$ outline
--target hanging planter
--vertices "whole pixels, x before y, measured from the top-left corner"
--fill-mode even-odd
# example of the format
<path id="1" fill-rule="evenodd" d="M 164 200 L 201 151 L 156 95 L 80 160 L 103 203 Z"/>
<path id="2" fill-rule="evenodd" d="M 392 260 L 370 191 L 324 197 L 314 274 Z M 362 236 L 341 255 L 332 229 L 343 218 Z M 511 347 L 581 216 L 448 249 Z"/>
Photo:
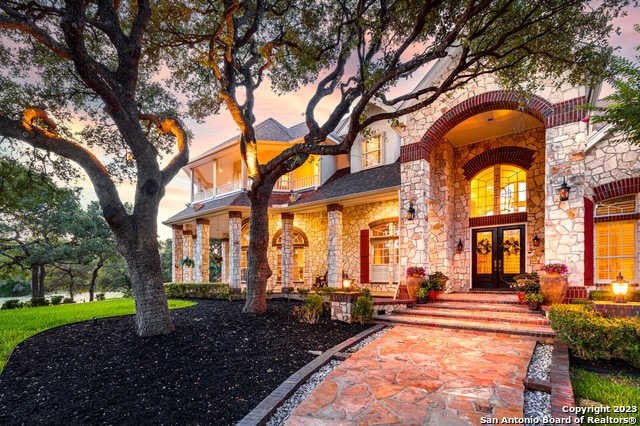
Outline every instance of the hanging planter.
<path id="1" fill-rule="evenodd" d="M 182 259 L 180 263 L 182 267 L 184 267 L 191 268 L 195 266 L 195 264 L 194 260 L 188 257 L 186 257 Z"/>

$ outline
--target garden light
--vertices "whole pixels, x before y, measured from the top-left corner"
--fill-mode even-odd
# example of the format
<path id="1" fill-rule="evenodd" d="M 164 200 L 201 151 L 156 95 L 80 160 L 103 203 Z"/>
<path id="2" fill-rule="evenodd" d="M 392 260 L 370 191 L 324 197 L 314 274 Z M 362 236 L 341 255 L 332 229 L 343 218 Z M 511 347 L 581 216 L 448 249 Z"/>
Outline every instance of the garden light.
<path id="1" fill-rule="evenodd" d="M 625 297 L 627 293 L 628 289 L 628 282 L 624 280 L 624 279 L 621 273 L 619 273 L 615 281 L 612 282 L 612 288 L 614 293 L 616 297 L 615 302 L 618 303 L 626 303 Z"/>

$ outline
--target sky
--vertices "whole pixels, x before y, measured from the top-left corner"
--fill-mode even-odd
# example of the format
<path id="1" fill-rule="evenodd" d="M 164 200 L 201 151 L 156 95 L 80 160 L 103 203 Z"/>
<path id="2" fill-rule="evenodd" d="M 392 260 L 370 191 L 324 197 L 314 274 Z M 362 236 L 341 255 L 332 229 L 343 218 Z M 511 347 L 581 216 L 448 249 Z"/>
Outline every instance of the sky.
<path id="1" fill-rule="evenodd" d="M 262 87 L 256 98 L 256 123 L 272 118 L 289 127 L 304 121 L 303 113 L 313 88 L 305 88 L 296 93 L 278 96 L 270 92 L 268 86 Z M 218 144 L 236 136 L 239 132 L 228 111 L 222 109 L 219 114 L 211 117 L 201 124 L 186 120 L 185 124 L 194 134 L 190 148 L 190 158 L 194 158 L 198 155 Z M 171 237 L 171 229 L 161 223 L 185 208 L 190 199 L 190 185 L 189 178 L 184 172 L 180 172 L 168 185 L 166 189 L 166 194 L 160 205 L 158 221 L 158 235 L 163 240 Z M 638 53 L 634 48 L 640 44 L 640 35 L 633 30 L 633 25 L 640 22 L 640 10 L 632 10 L 628 16 L 614 21 L 622 30 L 621 35 L 613 37 L 611 42 L 612 46 L 620 46 L 619 55 L 634 60 Z M 124 184 L 119 190 L 124 201 L 133 202 L 133 188 Z M 93 189 L 88 183 L 82 183 L 85 202 L 96 199 Z M 328 116 L 328 110 L 318 112 L 318 117 Z M 611 90 L 605 87 L 602 94 L 607 94 Z M 415 85 L 422 76 L 416 76 Z"/>

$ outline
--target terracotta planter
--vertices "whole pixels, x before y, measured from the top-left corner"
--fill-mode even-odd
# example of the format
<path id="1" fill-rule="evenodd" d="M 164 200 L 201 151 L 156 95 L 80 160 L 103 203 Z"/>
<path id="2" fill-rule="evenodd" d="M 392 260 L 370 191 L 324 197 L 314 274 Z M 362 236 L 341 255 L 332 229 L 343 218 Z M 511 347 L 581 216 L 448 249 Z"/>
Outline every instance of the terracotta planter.
<path id="1" fill-rule="evenodd" d="M 438 292 L 434 290 L 430 290 L 429 293 L 429 301 L 433 301 L 432 302 L 436 301 L 438 294 Z"/>
<path id="2" fill-rule="evenodd" d="M 423 282 L 424 278 L 420 277 L 407 277 L 406 282 L 406 284 L 409 296 L 412 300 L 416 301 L 417 299 L 416 294 L 417 290 L 421 287 L 421 283 Z"/>
<path id="3" fill-rule="evenodd" d="M 568 290 L 568 280 L 566 276 L 558 274 L 547 274 L 540 278 L 540 293 L 542 293 L 544 297 L 544 302 L 546 305 L 561 304 Z"/>
<path id="4" fill-rule="evenodd" d="M 526 304 L 528 303 L 524 301 L 523 298 L 525 294 L 525 292 L 518 292 L 517 294 L 520 304 Z"/>

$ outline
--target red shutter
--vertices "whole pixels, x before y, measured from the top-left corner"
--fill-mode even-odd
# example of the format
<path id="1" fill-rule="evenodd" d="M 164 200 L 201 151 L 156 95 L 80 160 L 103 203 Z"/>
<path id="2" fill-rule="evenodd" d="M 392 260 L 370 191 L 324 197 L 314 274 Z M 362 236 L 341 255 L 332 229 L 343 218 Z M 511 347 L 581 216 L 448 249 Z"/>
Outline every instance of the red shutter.
<path id="1" fill-rule="evenodd" d="M 595 270 L 594 259 L 594 204 L 590 199 L 584 198 L 585 223 L 584 228 L 585 254 L 584 252 L 584 271 L 585 269 L 584 282 L 584 286 L 592 286 L 594 283 Z"/>
<path id="2" fill-rule="evenodd" d="M 370 283 L 369 270 L 369 229 L 365 229 L 360 231 L 360 283 Z"/>

